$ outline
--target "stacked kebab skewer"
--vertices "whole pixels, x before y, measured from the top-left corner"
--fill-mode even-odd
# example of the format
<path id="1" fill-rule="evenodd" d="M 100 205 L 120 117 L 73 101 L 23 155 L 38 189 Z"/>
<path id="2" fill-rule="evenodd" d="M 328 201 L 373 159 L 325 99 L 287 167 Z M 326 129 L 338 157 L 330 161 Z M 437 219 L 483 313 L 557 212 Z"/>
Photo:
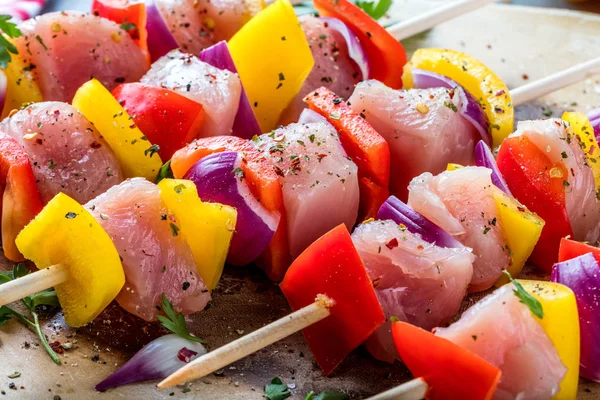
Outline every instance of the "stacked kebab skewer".
<path id="1" fill-rule="evenodd" d="M 228 41 L 203 49 L 197 57 L 180 50 L 150 48 L 150 29 L 143 33 L 138 6 L 123 9 L 138 25 L 127 34 L 107 21 L 96 25 L 98 17 L 55 14 L 24 23 L 20 54 L 6 70 L 8 89 L 4 109 L 10 116 L 2 124 L 6 187 L 3 198 L 2 237 L 6 255 L 17 262 L 23 256 L 45 269 L 0 287 L 2 304 L 57 284 L 68 324 L 79 327 L 93 319 L 114 297 L 126 310 L 149 321 L 157 318 L 163 292 L 184 315 L 205 308 L 226 259 L 234 265 L 259 264 L 271 279 L 283 281 L 280 287 L 302 320 L 291 327 L 283 323 L 200 358 L 162 383 L 162 387 L 202 376 L 302 328 L 318 363 L 328 375 L 351 350 L 364 342 L 376 358 L 391 361 L 400 358 L 432 387 L 430 396 L 447 396 L 449 390 L 464 393 L 439 376 L 416 344 L 425 342 L 474 361 L 456 368 L 482 378 L 473 399 L 500 393 L 510 397 L 576 393 L 579 359 L 555 337 L 561 313 L 577 313 L 576 297 L 565 286 L 543 282 L 509 283 L 503 269 L 516 277 L 528 258 L 548 271 L 557 257 L 561 237 L 597 241 L 596 158 L 598 147 L 591 122 L 582 114 L 568 113 L 562 119 L 522 123 L 512 135 L 514 102 L 505 84 L 477 60 L 456 51 L 420 49 L 399 75 L 406 58 L 399 43 L 352 4 L 343 1 L 315 3 L 324 19 L 306 19 L 299 28 L 288 2 L 279 0 L 250 20 Z M 87 73 L 100 80 L 74 79 L 68 65 L 56 73 L 25 67 L 41 64 L 61 54 L 60 38 L 81 25 L 100 29 L 107 39 L 92 56 Z M 77 240 L 67 239 L 68 255 L 52 247 L 34 250 L 32 244 L 56 225 L 82 234 L 87 223 L 97 234 L 96 248 L 106 259 L 110 285 L 69 255 L 83 250 Z M 487 290 L 494 284 L 501 287 L 451 326 L 432 335 L 411 326 L 431 329 L 446 324 L 458 311 L 466 292 Z M 71 103 L 37 103 L 15 112 L 7 110 L 26 101 L 73 99 Z M 541 383 L 511 367 L 506 358 L 546 378 Z M 577 287 L 578 280 L 557 266 L 555 280 Z M 584 77 L 597 62 L 567 74 L 564 83 Z M 137 54 L 121 66 L 111 54 L 126 49 Z M 96 6 L 97 13 L 115 19 L 123 17 L 112 8 Z M 497 309 L 497 304 L 511 304 L 490 322 L 488 309 Z M 562 334 L 579 343 L 578 328 L 563 329 Z M 145 180 L 169 175 L 185 180 L 162 179 L 157 186 Z M 489 148 L 500 145 L 498 166 Z M 501 336 L 502 329 L 521 332 L 515 337 Z M 494 359 L 490 339 L 503 356 Z M 299 121 L 274 130 L 278 122 Z M 10 86 L 17 74 L 23 87 Z M 148 20 L 159 8 L 146 8 Z M 144 283 L 154 281 L 162 284 L 144 289 Z M 184 50 L 186 38 L 174 37 Z M 587 258 L 580 262 L 584 267 L 596 261 Z M 148 59 L 156 60 L 145 74 Z M 354 312 L 352 324 L 342 324 Z"/>

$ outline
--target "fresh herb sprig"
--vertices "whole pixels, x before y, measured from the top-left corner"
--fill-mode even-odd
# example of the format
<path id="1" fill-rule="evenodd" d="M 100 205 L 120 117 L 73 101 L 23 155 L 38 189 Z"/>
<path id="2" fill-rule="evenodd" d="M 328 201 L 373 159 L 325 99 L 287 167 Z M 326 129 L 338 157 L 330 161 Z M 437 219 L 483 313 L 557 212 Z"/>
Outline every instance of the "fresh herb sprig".
<path id="1" fill-rule="evenodd" d="M 33 294 L 22 299 L 23 303 L 33 318 L 33 321 L 23 314 L 7 306 L 0 307 L 0 326 L 14 318 L 15 318 L 29 328 L 35 331 L 41 341 L 44 348 L 54 362 L 60 366 L 61 360 L 57 353 L 51 348 L 42 330 L 38 315 L 35 309 L 39 306 L 59 307 L 58 299 L 54 289 L 48 289 L 43 291 Z M 13 267 L 13 271 L 0 273 L 0 285 L 22 277 L 30 273 L 25 264 L 19 263 Z"/>
<path id="2" fill-rule="evenodd" d="M 158 184 L 161 180 L 170 178 L 174 178 L 174 176 L 171 167 L 171 160 L 169 160 L 163 164 L 159 171 L 155 180 L 155 183 Z"/>
<path id="3" fill-rule="evenodd" d="M 534 297 L 525 290 L 521 283 L 513 279 L 510 273 L 506 270 L 503 271 L 514 285 L 513 291 L 516 297 L 519 298 L 520 302 L 527 306 L 534 315 L 539 318 L 542 319 L 544 315 L 543 308 L 540 302 Z"/>
<path id="4" fill-rule="evenodd" d="M 393 2 L 392 0 L 378 0 L 377 2 L 371 1 L 365 1 L 357 0 L 356 5 L 364 11 L 370 16 L 374 19 L 377 20 L 381 19 L 387 13 L 391 6 Z"/>
<path id="5" fill-rule="evenodd" d="M 16 24 L 8 21 L 12 18 L 10 15 L 0 14 L 0 29 L 5 35 L 0 34 L 0 69 L 6 69 L 8 65 L 12 58 L 11 53 L 17 56 L 18 52 L 16 47 L 8 40 L 6 36 L 13 39 L 21 36 L 22 35 L 21 31 L 17 28 Z"/>
<path id="6" fill-rule="evenodd" d="M 264 390 L 264 397 L 270 400 L 284 400 L 292 395 L 287 385 L 278 377 L 274 377 L 269 384 L 265 385 Z M 346 400 L 350 397 L 346 393 L 335 391 L 327 391 L 317 394 L 313 390 L 304 397 L 304 400 Z"/>
<path id="7" fill-rule="evenodd" d="M 185 339 L 196 342 L 202 343 L 205 341 L 198 337 L 191 335 L 187 328 L 183 314 L 174 312 L 173 306 L 164 293 L 162 295 L 162 309 L 166 316 L 157 316 L 162 325 L 167 329 Z"/>

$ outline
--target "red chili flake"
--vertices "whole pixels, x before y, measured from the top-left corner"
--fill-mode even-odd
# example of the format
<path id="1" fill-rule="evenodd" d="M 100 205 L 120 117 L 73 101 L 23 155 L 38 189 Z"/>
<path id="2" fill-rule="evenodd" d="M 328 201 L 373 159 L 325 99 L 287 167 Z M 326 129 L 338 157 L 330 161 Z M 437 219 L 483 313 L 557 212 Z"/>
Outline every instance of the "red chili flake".
<path id="1" fill-rule="evenodd" d="M 517 210 L 521 212 L 525 212 L 525 208 L 521 206 L 517 206 Z"/>
<path id="2" fill-rule="evenodd" d="M 373 288 L 377 288 L 380 283 L 381 279 L 382 278 L 376 278 L 376 279 L 372 281 Z"/>
<path id="3" fill-rule="evenodd" d="M 58 109 L 54 111 L 54 115 L 57 116 L 61 115 L 60 114 L 60 109 L 59 111 Z"/>
<path id="4" fill-rule="evenodd" d="M 59 354 L 63 354 L 64 353 L 64 349 L 59 341 L 56 341 L 54 342 L 49 343 L 49 344 L 52 349 L 53 350 L 57 353 Z"/>
<path id="5" fill-rule="evenodd" d="M 420 243 L 417 247 L 418 250 L 423 250 L 424 248 L 425 247 L 421 244 Z"/>
<path id="6" fill-rule="evenodd" d="M 277 175 L 282 176 L 283 178 L 284 174 L 283 172 L 282 169 L 275 165 L 274 164 L 273 168 Z"/>
<path id="7" fill-rule="evenodd" d="M 91 148 L 94 149 L 98 149 L 102 146 L 101 145 L 99 142 L 95 141 L 93 141 L 90 145 Z"/>
<path id="8" fill-rule="evenodd" d="M 526 74 L 523 74 L 522 77 L 523 80 L 528 80 L 529 78 L 530 77 Z"/>
<path id="9" fill-rule="evenodd" d="M 322 159 L 328 155 L 326 154 L 318 154 L 317 157 L 319 162 L 321 162 Z"/>
<path id="10" fill-rule="evenodd" d="M 190 362 L 192 357 L 198 354 L 197 352 L 192 350 L 185 347 L 184 347 L 179 350 L 179 351 L 177 355 L 178 359 L 183 362 L 188 363 Z"/>
<path id="11" fill-rule="evenodd" d="M 386 247 L 391 250 L 392 249 L 396 248 L 398 245 L 399 244 L 397 238 L 392 238 L 387 244 L 386 242 Z"/>

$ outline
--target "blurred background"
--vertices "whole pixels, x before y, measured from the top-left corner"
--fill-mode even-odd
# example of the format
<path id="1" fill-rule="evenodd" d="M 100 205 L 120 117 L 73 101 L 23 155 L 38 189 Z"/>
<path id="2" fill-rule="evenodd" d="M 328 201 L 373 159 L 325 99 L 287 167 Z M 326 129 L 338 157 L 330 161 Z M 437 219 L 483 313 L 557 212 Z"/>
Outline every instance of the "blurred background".
<path id="1" fill-rule="evenodd" d="M 534 6 L 547 7 L 563 8 L 600 13 L 600 0 L 505 0 L 504 3 Z M 92 0 L 50 0 L 47 5 L 46 11 L 71 9 L 88 10 Z M 435 1 L 446 2 L 452 0 L 437 0 Z"/>

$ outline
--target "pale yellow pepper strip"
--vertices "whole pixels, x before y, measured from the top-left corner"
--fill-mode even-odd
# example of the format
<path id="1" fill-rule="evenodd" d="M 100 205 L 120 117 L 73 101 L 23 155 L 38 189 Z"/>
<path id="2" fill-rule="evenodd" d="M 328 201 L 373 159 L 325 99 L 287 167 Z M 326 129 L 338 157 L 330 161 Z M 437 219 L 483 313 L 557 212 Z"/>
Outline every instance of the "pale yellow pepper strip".
<path id="1" fill-rule="evenodd" d="M 448 163 L 447 166 L 446 171 L 454 171 L 459 169 L 464 168 L 464 166 L 460 164 L 452 163 Z"/>
<path id="2" fill-rule="evenodd" d="M 126 178 L 141 177 L 154 181 L 159 170 L 163 164 L 158 152 L 158 146 L 151 144 L 119 103 L 105 87 L 97 79 L 92 79 L 81 86 L 76 93 L 72 103 L 89 121 L 93 123 L 113 151 Z"/>
<path id="3" fill-rule="evenodd" d="M 494 147 L 499 146 L 504 138 L 513 132 L 514 124 L 514 109 L 508 88 L 496 74 L 481 62 L 473 57 L 461 52 L 447 49 L 426 48 L 417 50 L 404 68 L 403 83 L 405 88 L 413 88 L 412 68 L 427 70 L 450 78 L 460 85 L 478 100 L 489 120 Z"/>
<path id="4" fill-rule="evenodd" d="M 600 193 L 600 149 L 594 134 L 594 130 L 590 122 L 585 114 L 577 112 L 565 112 L 562 117 L 562 119 L 570 124 L 573 130 L 573 133 L 578 137 L 594 176 L 597 193 Z"/>
<path id="5" fill-rule="evenodd" d="M 12 110 L 21 108 L 23 104 L 43 101 L 43 97 L 39 87 L 36 82 L 33 74 L 26 64 L 23 58 L 19 55 L 11 54 L 11 59 L 6 70 L 4 71 L 7 81 L 7 89 L 4 106 L 1 112 L 1 119 L 7 117 Z"/>
<path id="6" fill-rule="evenodd" d="M 496 204 L 498 216 L 498 223 L 502 230 L 506 239 L 510 256 L 510 264 L 506 269 L 510 272 L 511 276 L 518 276 L 540 237 L 545 221 L 534 213 L 530 211 L 516 200 L 503 192 L 499 189 L 495 187 L 494 198 Z M 508 279 L 504 273 L 494 284 L 498 287 L 508 283 Z"/>
<path id="7" fill-rule="evenodd" d="M 39 269 L 58 264 L 68 268 L 70 280 L 55 287 L 67 324 L 73 327 L 80 327 L 90 322 L 108 306 L 121 290 L 125 282 L 125 276 L 119 255 L 110 237 L 93 216 L 82 206 L 73 199 L 60 192 L 43 209 L 19 234 L 16 239 L 16 244 L 20 252 L 28 259 L 34 262 Z"/>
<path id="8" fill-rule="evenodd" d="M 579 379 L 580 349 L 580 327 L 576 299 L 571 289 L 558 283 L 541 281 L 525 280 L 518 280 L 527 292 L 531 294 L 542 304 L 544 315 L 542 319 L 535 317 L 541 325 L 555 347 L 562 362 L 567 369 L 567 373 L 560 385 L 561 389 L 552 399 L 557 400 L 569 400 L 576 399 Z"/>
<path id="9" fill-rule="evenodd" d="M 221 276 L 237 220 L 237 213 L 234 208 L 217 203 L 202 202 L 198 196 L 195 184 L 189 180 L 163 179 L 158 184 L 161 191 L 161 197 L 167 208 L 173 212 L 181 228 L 181 233 L 191 249 L 194 257 L 197 269 L 207 287 L 211 291 L 215 288 Z"/>
<path id="10" fill-rule="evenodd" d="M 254 17 L 235 34 L 227 44 L 257 119 L 263 132 L 267 132 L 275 128 L 281 114 L 299 92 L 314 64 L 314 60 L 306 38 L 289 0 L 277 0 Z"/>

